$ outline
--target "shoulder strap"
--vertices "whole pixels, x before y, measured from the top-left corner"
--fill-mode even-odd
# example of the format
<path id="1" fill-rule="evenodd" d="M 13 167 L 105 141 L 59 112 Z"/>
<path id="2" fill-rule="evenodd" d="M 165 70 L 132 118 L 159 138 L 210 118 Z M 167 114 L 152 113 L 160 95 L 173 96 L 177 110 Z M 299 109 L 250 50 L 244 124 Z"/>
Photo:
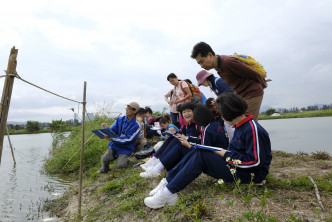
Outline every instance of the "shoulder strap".
<path id="1" fill-rule="evenodd" d="M 186 95 L 186 93 L 183 88 L 182 83 L 186 81 L 182 80 L 180 83 L 181 90 L 182 90 L 185 95 Z M 189 83 L 187 83 L 188 85 L 189 87 Z"/>

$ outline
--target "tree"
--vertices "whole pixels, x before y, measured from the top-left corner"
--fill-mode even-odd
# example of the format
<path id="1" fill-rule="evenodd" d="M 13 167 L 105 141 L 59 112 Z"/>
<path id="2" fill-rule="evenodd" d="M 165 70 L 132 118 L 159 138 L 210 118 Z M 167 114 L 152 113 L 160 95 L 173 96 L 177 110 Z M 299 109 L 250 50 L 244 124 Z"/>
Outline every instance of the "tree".
<path id="1" fill-rule="evenodd" d="M 24 129 L 24 125 L 22 125 L 16 124 L 15 126 L 15 130 L 19 130 Z"/>
<path id="2" fill-rule="evenodd" d="M 7 126 L 9 130 L 15 129 L 15 126 L 12 124 L 8 124 Z"/>
<path id="3" fill-rule="evenodd" d="M 63 132 L 67 130 L 68 128 L 68 124 L 61 119 L 61 120 L 52 120 L 52 122 L 49 126 L 52 132 Z"/>
<path id="4" fill-rule="evenodd" d="M 268 115 L 273 115 L 271 114 L 276 113 L 276 110 L 273 108 L 269 108 L 271 109 L 266 110 L 265 114 Z"/>
<path id="5" fill-rule="evenodd" d="M 28 132 L 36 132 L 40 130 L 40 126 L 38 121 L 27 121 L 27 125 L 26 128 Z"/>

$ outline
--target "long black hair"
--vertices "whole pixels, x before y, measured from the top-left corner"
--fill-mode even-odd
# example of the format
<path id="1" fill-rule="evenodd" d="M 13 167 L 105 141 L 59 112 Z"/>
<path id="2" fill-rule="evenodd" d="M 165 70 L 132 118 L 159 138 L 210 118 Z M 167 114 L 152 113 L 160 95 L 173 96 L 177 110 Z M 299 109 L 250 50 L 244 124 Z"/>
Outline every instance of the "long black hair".
<path id="1" fill-rule="evenodd" d="M 215 121 L 215 117 L 211 111 L 205 106 L 201 104 L 196 104 L 198 105 L 195 105 L 194 113 L 194 117 L 195 123 L 199 126 L 205 127 L 210 123 L 214 121 Z"/>

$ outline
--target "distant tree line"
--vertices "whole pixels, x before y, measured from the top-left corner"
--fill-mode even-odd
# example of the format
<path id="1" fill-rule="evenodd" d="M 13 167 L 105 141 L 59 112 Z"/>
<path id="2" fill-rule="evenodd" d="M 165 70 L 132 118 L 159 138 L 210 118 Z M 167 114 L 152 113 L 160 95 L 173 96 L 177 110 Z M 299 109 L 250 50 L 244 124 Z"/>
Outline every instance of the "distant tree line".
<path id="1" fill-rule="evenodd" d="M 79 123 L 77 119 L 76 121 L 70 120 L 65 121 L 61 120 L 52 120 L 51 124 L 46 122 L 41 123 L 37 121 L 29 121 L 28 120 L 26 124 L 8 124 L 8 129 L 11 131 L 22 131 L 26 130 L 28 133 L 32 133 L 40 131 L 41 129 L 48 130 L 51 132 L 58 132 L 70 130 L 69 129 L 70 126 L 77 126 L 81 124 Z"/>
<path id="2" fill-rule="evenodd" d="M 274 113 L 294 113 L 306 111 L 326 110 L 332 109 L 332 104 L 328 105 L 323 105 L 320 109 L 318 105 L 314 105 L 300 108 L 296 107 L 293 107 L 289 109 L 284 108 L 278 109 L 271 108 L 262 113 L 262 114 L 271 115 Z"/>

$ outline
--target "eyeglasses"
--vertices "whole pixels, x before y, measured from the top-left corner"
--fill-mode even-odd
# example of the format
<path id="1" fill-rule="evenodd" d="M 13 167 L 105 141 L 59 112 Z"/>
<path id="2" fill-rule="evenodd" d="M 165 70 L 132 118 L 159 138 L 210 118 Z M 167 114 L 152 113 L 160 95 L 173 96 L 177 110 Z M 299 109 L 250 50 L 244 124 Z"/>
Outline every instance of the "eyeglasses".
<path id="1" fill-rule="evenodd" d="M 134 109 L 130 107 L 127 107 L 124 109 L 129 110 L 134 110 Z"/>

